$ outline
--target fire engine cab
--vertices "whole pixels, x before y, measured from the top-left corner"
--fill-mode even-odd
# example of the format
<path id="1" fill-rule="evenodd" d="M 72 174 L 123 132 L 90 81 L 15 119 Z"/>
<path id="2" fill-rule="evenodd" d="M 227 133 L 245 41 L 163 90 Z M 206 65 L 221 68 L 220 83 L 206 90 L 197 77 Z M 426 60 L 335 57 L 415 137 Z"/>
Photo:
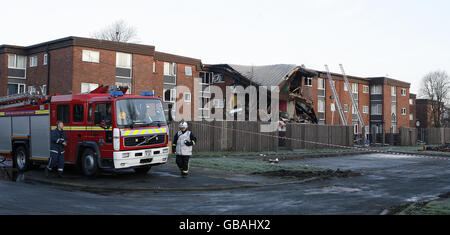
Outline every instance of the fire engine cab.
<path id="1" fill-rule="evenodd" d="M 168 141 L 168 128 L 163 109 L 161 99 L 153 96 L 153 92 L 144 92 L 140 95 L 125 95 L 127 88 L 110 88 L 106 86 L 101 86 L 88 94 L 47 96 L 34 94 L 20 94 L 0 98 L 0 156 L 11 158 L 15 167 L 22 171 L 26 170 L 35 165 L 45 164 L 49 159 L 50 153 L 50 132 L 56 128 L 56 122 L 60 119 L 64 124 L 64 130 L 68 138 L 68 145 L 65 149 L 65 163 L 78 166 L 86 176 L 93 176 L 101 169 L 121 169 L 132 168 L 137 172 L 147 172 L 153 166 L 167 163 L 169 154 Z"/>

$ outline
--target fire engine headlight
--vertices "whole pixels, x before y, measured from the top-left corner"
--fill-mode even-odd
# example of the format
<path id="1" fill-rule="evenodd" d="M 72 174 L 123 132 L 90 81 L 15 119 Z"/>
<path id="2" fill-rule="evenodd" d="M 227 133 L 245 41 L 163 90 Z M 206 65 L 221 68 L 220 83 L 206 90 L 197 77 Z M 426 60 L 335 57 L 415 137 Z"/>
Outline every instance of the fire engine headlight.
<path id="1" fill-rule="evenodd" d="M 123 153 L 122 156 L 124 158 L 129 158 L 130 154 L 131 153 Z"/>
<path id="2" fill-rule="evenodd" d="M 166 149 L 163 149 L 163 152 L 164 154 L 169 153 L 169 149 L 168 148 L 164 148 Z"/>
<path id="3" fill-rule="evenodd" d="M 120 130 L 116 128 L 114 128 L 113 131 L 113 142 L 114 150 L 120 150 Z"/>

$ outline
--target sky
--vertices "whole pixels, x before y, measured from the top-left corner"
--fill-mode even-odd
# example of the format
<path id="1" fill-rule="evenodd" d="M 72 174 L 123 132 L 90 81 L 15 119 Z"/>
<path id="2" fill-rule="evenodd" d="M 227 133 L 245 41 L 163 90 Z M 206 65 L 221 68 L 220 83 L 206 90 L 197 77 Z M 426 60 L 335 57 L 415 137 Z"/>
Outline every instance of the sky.
<path id="1" fill-rule="evenodd" d="M 444 70 L 450 73 L 450 0 L 397 0 L 393 1 L 381 0 L 216 0 L 165 1 L 149 0 L 144 1 L 132 0 L 123 1 L 83 0 L 74 1 L 52 0 L 15 0 L 2 4 L 0 44 L 27 46 L 68 36 L 90 37 L 92 33 L 101 29 L 118 20 L 123 20 L 137 28 L 139 44 L 154 45 L 160 51 L 201 59 L 204 64 L 226 63 L 248 65 L 289 64 L 304 65 L 308 68 L 324 70 L 324 65 L 329 64 L 331 72 L 340 72 L 339 64 L 343 64 L 347 74 L 364 77 L 373 77 L 384 76 L 411 83 L 411 93 L 418 93 L 422 77 L 427 73 L 436 70 Z"/>

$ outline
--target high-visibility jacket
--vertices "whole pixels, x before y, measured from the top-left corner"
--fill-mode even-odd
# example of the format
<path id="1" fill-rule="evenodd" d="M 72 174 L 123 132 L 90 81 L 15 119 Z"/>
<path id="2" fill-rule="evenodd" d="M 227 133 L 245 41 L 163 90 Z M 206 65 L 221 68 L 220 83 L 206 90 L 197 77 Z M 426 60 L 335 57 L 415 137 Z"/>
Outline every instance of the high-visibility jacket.
<path id="1" fill-rule="evenodd" d="M 178 155 L 189 156 L 193 155 L 192 154 L 193 145 L 195 145 L 197 141 L 197 138 L 193 135 L 191 131 L 186 131 L 183 133 L 180 129 L 174 137 L 173 146 L 175 146 L 177 156 Z"/>

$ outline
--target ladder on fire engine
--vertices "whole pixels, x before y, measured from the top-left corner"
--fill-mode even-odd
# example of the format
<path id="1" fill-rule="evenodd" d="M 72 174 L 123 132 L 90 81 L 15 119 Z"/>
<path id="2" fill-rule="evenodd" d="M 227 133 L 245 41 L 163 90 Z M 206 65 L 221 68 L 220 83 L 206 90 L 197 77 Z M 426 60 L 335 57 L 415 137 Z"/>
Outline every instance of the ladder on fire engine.
<path id="1" fill-rule="evenodd" d="M 7 95 L 9 96 L 0 97 L 0 109 L 3 109 L 17 107 L 26 105 L 31 103 L 32 98 L 35 96 L 28 93 L 20 93 L 22 94 Z"/>
<path id="2" fill-rule="evenodd" d="M 330 85 L 331 88 L 333 93 L 337 109 L 338 109 L 341 120 L 343 125 L 346 126 L 347 126 L 347 121 L 344 114 L 340 101 L 333 79 L 329 70 L 328 65 L 325 65 L 325 67 Z"/>
<path id="3" fill-rule="evenodd" d="M 342 64 L 338 65 L 340 66 L 345 83 L 345 87 L 346 86 L 348 91 L 350 94 L 352 104 L 353 110 L 356 110 L 357 117 L 363 132 L 365 127 L 363 119 L 359 110 L 359 106 L 356 102 L 353 91 L 352 87 L 351 87 L 347 77 L 346 75 Z"/>

